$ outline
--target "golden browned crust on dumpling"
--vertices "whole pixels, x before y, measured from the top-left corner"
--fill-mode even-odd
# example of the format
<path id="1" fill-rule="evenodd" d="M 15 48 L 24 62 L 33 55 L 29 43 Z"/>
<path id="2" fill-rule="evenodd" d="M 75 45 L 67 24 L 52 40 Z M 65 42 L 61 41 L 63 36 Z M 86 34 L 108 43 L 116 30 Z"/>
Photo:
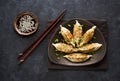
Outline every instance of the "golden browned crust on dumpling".
<path id="1" fill-rule="evenodd" d="M 83 36 L 82 35 L 81 41 L 79 46 L 81 46 L 89 42 L 92 38 L 94 34 L 94 32 L 96 28 L 96 26 L 93 26 L 91 29 L 87 30 Z"/>
<path id="2" fill-rule="evenodd" d="M 78 48 L 80 40 L 82 36 L 82 27 L 78 21 L 77 19 L 73 29 L 73 39 L 77 46 Z"/>
<path id="3" fill-rule="evenodd" d="M 63 37 L 66 42 L 67 40 L 67 43 L 72 45 L 75 46 L 73 42 L 73 36 L 69 30 L 61 25 L 60 24 L 61 30 L 61 34 Z"/>
<path id="4" fill-rule="evenodd" d="M 99 49 L 102 45 L 103 44 L 97 43 L 90 43 L 92 44 L 87 44 L 79 48 L 79 51 L 84 53 L 88 53 L 93 52 Z"/>
<path id="5" fill-rule="evenodd" d="M 91 55 L 80 53 L 73 53 L 71 54 L 70 54 L 63 56 L 70 61 L 73 62 L 83 62 L 87 60 L 91 57 L 93 56 Z"/>
<path id="6" fill-rule="evenodd" d="M 74 46 L 67 44 L 63 43 L 59 43 L 53 44 L 55 43 L 51 44 L 59 51 L 66 53 L 70 53 L 78 51 L 76 49 L 74 48 L 72 47 Z"/>

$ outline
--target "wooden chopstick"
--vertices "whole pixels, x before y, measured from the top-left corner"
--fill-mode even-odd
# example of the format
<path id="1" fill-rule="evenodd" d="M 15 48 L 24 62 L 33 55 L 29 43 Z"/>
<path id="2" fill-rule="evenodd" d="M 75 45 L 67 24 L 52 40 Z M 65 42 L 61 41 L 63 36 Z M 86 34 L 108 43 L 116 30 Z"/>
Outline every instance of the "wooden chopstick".
<path id="1" fill-rule="evenodd" d="M 63 17 L 65 14 L 66 10 L 63 10 L 63 11 L 58 17 L 55 21 L 53 21 L 51 25 L 42 33 L 44 34 L 42 34 L 31 44 L 30 44 L 28 48 L 27 48 L 19 54 L 19 57 L 23 56 L 20 61 L 19 61 L 18 65 L 19 64 L 23 63 L 28 56 L 37 48 L 40 43 L 48 34 L 55 26 Z M 23 57 L 24 52 L 26 52 L 27 51 L 28 50 L 28 52 L 27 52 Z M 29 50 L 27 49 L 29 49 L 31 50 Z M 32 47 L 31 48 L 31 46 L 32 46 Z"/>

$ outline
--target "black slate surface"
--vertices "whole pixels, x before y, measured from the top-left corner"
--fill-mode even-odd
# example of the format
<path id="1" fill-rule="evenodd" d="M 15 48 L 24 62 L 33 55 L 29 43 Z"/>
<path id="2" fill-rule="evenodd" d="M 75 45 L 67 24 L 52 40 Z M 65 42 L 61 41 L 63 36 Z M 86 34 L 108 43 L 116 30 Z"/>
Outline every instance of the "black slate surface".
<path id="1" fill-rule="evenodd" d="M 0 0 L 0 81 L 74 81 L 120 81 L 120 68 L 120 39 L 120 1 L 118 0 L 73 0 L 43 0 Z M 16 57 L 20 51 L 24 49 L 27 45 L 28 44 L 33 41 L 36 36 L 46 28 L 46 24 L 48 20 L 52 20 L 56 18 L 63 9 L 67 9 L 68 10 L 66 15 L 63 19 L 79 18 L 92 19 L 107 19 L 108 21 L 109 36 L 108 41 L 109 45 L 108 49 L 108 53 L 109 69 L 106 71 L 86 71 L 72 70 L 68 70 L 60 71 L 62 70 L 53 71 L 49 71 L 47 67 L 47 51 L 49 39 L 51 35 L 48 36 L 40 45 L 34 52 L 21 66 L 17 65 L 18 59 L 17 61 Z M 40 23 L 38 31 L 33 35 L 27 37 L 18 35 L 14 30 L 13 25 L 13 23 L 15 16 L 19 13 L 24 11 L 30 11 L 34 13 L 35 13 L 38 18 Z"/>

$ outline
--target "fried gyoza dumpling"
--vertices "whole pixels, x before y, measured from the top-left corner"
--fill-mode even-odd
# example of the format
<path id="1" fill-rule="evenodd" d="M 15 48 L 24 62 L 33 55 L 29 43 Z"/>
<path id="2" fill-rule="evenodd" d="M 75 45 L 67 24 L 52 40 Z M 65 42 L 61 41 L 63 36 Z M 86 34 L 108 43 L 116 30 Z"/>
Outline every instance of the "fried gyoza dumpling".
<path id="1" fill-rule="evenodd" d="M 83 62 L 87 60 L 91 57 L 93 56 L 91 55 L 80 53 L 71 53 L 73 54 L 69 54 L 62 57 L 64 57 L 68 59 L 69 61 L 74 62 Z"/>
<path id="2" fill-rule="evenodd" d="M 62 43 L 58 43 L 54 44 L 55 43 L 51 44 L 59 51 L 66 53 L 70 53 L 78 51 L 75 47 L 74 49 L 73 46 L 68 44 Z"/>
<path id="3" fill-rule="evenodd" d="M 77 48 L 80 41 L 82 34 L 82 27 L 78 21 L 77 19 L 73 29 L 73 37 L 75 44 L 76 42 Z"/>
<path id="4" fill-rule="evenodd" d="M 90 43 L 92 44 L 87 44 L 79 48 L 78 48 L 80 52 L 87 53 L 93 52 L 99 49 L 102 45 L 103 44 L 95 43 Z"/>
<path id="5" fill-rule="evenodd" d="M 72 45 L 75 46 L 75 44 L 73 42 L 73 36 L 69 30 L 61 25 L 60 24 L 61 30 L 61 35 L 62 35 L 64 39 L 67 43 Z"/>
<path id="6" fill-rule="evenodd" d="M 96 28 L 96 26 L 93 26 L 91 29 L 87 30 L 81 39 L 80 46 L 81 46 L 89 42 L 92 38 L 94 34 L 94 32 Z"/>

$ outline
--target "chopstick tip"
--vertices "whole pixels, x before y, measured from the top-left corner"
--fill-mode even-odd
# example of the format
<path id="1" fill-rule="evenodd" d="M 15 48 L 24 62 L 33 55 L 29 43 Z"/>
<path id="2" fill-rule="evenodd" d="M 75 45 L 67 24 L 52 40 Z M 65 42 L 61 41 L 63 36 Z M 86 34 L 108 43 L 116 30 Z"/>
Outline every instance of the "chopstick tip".
<path id="1" fill-rule="evenodd" d="M 68 10 L 65 9 L 62 11 L 66 12 Z"/>
<path id="2" fill-rule="evenodd" d="M 24 60 L 20 60 L 18 64 L 19 65 L 24 62 Z"/>
<path id="3" fill-rule="evenodd" d="M 20 58 L 23 54 L 24 53 L 19 53 L 17 58 Z"/>

